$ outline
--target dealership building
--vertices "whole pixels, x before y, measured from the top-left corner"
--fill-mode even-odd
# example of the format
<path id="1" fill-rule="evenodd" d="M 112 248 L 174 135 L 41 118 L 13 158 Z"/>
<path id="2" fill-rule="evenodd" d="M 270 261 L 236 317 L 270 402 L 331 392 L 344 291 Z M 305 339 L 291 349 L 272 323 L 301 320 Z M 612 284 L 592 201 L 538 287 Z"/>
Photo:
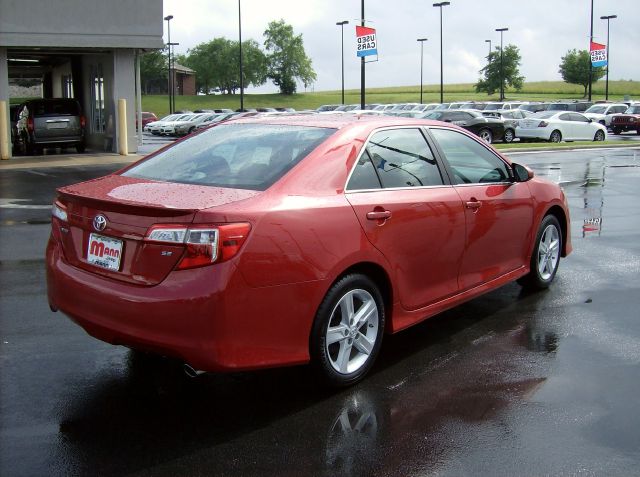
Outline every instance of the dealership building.
<path id="1" fill-rule="evenodd" d="M 0 131 L 0 142 L 9 139 L 8 113 L 10 98 L 10 83 L 27 83 L 40 78 L 43 98 L 75 98 L 80 102 L 86 121 L 87 146 L 94 149 L 117 151 L 118 142 L 125 137 L 129 152 L 136 152 L 141 131 L 136 131 L 136 114 L 141 108 L 140 73 L 140 56 L 144 50 L 163 48 L 163 0 L 66 0 L 62 2 L 47 0 L 0 0 L 0 103 L 5 106 L 0 113 L 5 131 Z M 2 151 L 6 156 L 6 142 Z M 126 111 L 123 118 L 119 112 Z"/>

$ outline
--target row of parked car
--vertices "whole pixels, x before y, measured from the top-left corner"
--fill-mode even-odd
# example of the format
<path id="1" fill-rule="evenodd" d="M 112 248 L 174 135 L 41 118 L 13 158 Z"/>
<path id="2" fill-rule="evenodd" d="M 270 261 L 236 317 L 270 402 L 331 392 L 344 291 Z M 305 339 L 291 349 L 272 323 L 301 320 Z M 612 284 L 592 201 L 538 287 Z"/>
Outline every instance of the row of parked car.
<path id="1" fill-rule="evenodd" d="M 324 105 L 314 110 L 296 111 L 291 108 L 266 108 L 238 111 L 227 109 L 184 111 L 167 116 L 160 120 L 144 123 L 144 131 L 157 135 L 180 137 L 224 120 L 256 115 L 301 114 L 339 114 L 384 115 L 430 119 L 456 124 L 474 133 L 488 143 L 496 141 L 511 142 L 517 138 L 521 140 L 546 140 L 551 142 L 585 140 L 604 141 L 609 127 L 616 134 L 632 129 L 627 123 L 618 125 L 612 123 L 613 118 L 636 110 L 640 105 L 606 102 L 593 104 L 586 101 L 559 101 L 555 102 L 467 102 L 422 104 L 414 103 L 392 104 L 368 104 L 364 110 L 358 105 Z"/>

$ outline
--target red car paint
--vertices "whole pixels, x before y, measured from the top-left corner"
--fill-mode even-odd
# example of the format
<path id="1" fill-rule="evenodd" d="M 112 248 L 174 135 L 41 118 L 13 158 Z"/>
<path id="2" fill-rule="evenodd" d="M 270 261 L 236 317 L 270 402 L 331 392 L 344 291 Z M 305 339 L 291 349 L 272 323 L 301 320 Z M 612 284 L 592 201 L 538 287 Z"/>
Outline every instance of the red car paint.
<path id="1" fill-rule="evenodd" d="M 236 124 L 273 124 L 336 128 L 335 132 L 270 187 L 263 191 L 163 182 L 122 176 L 131 167 L 100 179 L 58 189 L 57 205 L 67 212 L 67 221 L 54 216 L 47 251 L 48 298 L 52 308 L 61 310 L 97 339 L 177 357 L 197 369 L 212 371 L 242 370 L 309 362 L 309 336 L 318 306 L 334 282 L 348 270 L 358 269 L 375 276 L 387 299 L 387 332 L 393 333 L 527 274 L 536 233 L 544 216 L 553 210 L 565 231 L 562 256 L 570 253 L 569 215 L 564 194 L 558 186 L 536 177 L 524 182 L 414 188 L 353 192 L 344 190 L 350 174 L 369 135 L 382 128 L 449 128 L 475 138 L 456 126 L 431 121 L 371 116 L 320 115 L 244 119 Z M 245 223 L 249 231 L 227 259 L 197 268 L 178 269 L 186 253 L 184 244 L 156 243 L 147 239 L 154 227 L 192 228 L 201 224 L 214 225 Z M 120 271 L 113 271 L 87 263 L 88 242 L 96 215 L 107 217 L 107 227 L 98 233 L 124 241 Z M 378 211 L 385 213 L 371 221 L 367 214 Z M 508 159 L 484 144 L 510 167 Z"/>

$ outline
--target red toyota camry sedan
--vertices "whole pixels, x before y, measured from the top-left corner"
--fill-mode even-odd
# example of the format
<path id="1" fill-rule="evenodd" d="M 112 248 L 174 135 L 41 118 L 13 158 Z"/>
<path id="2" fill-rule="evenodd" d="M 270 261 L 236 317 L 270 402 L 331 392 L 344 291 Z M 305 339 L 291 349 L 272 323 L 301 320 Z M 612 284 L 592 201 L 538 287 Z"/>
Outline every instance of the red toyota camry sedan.
<path id="1" fill-rule="evenodd" d="M 311 362 L 323 378 L 333 385 L 348 385 L 360 379 L 371 369 L 385 334 L 400 331 L 431 316 L 515 280 L 532 287 L 548 287 L 554 279 L 561 258 L 571 252 L 569 214 L 565 196 L 558 186 L 534 176 L 531 170 L 512 162 L 458 126 L 433 121 L 354 115 L 319 115 L 254 118 L 223 123 L 174 144 L 112 175 L 59 189 L 52 210 L 52 228 L 47 250 L 48 297 L 52 310 L 61 310 L 94 337 L 107 342 L 182 359 L 190 372 L 246 370 Z"/>

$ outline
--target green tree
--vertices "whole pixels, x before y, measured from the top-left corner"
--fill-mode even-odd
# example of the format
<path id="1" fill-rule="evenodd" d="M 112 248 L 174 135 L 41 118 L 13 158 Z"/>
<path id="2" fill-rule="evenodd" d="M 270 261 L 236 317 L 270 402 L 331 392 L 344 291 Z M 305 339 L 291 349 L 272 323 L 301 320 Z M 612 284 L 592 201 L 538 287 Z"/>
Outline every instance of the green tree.
<path id="1" fill-rule="evenodd" d="M 292 94 L 296 92 L 296 79 L 301 80 L 306 87 L 316 80 L 317 76 L 313 69 L 311 60 L 306 54 L 303 43 L 302 35 L 295 35 L 292 26 L 285 23 L 284 20 L 270 22 L 264 33 L 265 40 L 264 44 L 267 51 L 268 77 L 279 87 L 282 94 Z"/>
<path id="2" fill-rule="evenodd" d="M 239 42 L 222 38 L 216 38 L 210 42 L 202 43 L 189 50 L 184 64 L 196 71 L 196 87 L 207 94 L 212 90 L 217 90 L 230 94 L 235 93 L 240 86 L 239 69 Z M 244 84 L 258 86 L 265 83 L 267 76 L 266 56 L 260 49 L 258 43 L 254 40 L 243 41 L 243 62 Z"/>
<path id="3" fill-rule="evenodd" d="M 518 48 L 514 45 L 508 45 L 504 48 L 502 64 L 503 63 L 501 74 L 501 64 L 500 49 L 498 48 L 488 56 L 488 64 L 479 71 L 483 76 L 475 85 L 476 92 L 486 92 L 489 96 L 500 90 L 501 82 L 501 78 L 504 77 L 505 89 L 510 86 L 514 88 L 518 91 L 522 88 L 525 77 L 520 75 L 519 69 L 521 58 Z"/>
<path id="4" fill-rule="evenodd" d="M 140 61 L 140 71 L 142 87 L 142 91 L 144 94 L 148 94 L 150 86 L 158 83 L 167 82 L 168 75 L 167 58 L 164 50 L 154 50 L 148 52 L 141 56 Z"/>
<path id="5" fill-rule="evenodd" d="M 589 85 L 589 71 L 591 63 L 590 53 L 586 50 L 578 50 L 574 49 L 568 51 L 566 55 L 561 60 L 559 67 L 559 72 L 565 82 L 572 84 L 578 84 L 584 87 L 584 97 L 587 97 L 587 89 Z M 592 73 L 592 83 L 596 82 L 606 74 L 605 68 L 593 68 Z"/>

